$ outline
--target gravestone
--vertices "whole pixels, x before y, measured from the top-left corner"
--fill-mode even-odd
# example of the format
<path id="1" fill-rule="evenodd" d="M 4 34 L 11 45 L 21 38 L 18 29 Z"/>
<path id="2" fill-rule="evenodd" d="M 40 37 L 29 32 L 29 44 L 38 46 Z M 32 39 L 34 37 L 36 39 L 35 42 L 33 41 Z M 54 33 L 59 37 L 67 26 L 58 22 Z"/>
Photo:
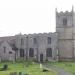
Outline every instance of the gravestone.
<path id="1" fill-rule="evenodd" d="M 5 63 L 3 69 L 6 70 L 8 69 L 8 65 L 6 64 Z"/>
<path id="2" fill-rule="evenodd" d="M 6 64 L 4 64 L 2 69 L 1 67 L 0 70 L 1 71 L 6 71 L 8 69 L 8 65 Z"/>
<path id="3" fill-rule="evenodd" d="M 41 63 L 40 64 L 40 69 L 44 68 L 43 67 Z"/>

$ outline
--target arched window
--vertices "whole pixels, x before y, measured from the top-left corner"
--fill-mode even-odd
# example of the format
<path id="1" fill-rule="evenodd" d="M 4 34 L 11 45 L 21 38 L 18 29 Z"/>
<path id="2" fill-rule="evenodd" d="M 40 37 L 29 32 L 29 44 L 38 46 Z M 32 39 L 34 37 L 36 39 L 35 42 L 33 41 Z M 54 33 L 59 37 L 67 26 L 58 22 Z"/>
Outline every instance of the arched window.
<path id="1" fill-rule="evenodd" d="M 20 57 L 24 57 L 24 49 L 20 49 Z"/>
<path id="2" fill-rule="evenodd" d="M 35 49 L 31 48 L 29 50 L 29 57 L 34 57 L 34 50 Z"/>
<path id="3" fill-rule="evenodd" d="M 47 48 L 46 53 L 46 57 L 52 57 L 52 48 Z"/>
<path id="4" fill-rule="evenodd" d="M 67 18 L 63 18 L 63 25 L 67 25 Z"/>

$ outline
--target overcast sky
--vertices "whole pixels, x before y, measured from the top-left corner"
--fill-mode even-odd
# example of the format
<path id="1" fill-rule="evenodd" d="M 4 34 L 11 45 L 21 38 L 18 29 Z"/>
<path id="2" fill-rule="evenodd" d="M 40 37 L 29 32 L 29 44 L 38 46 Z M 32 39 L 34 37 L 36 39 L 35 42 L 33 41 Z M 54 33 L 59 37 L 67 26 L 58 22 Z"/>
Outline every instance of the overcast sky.
<path id="1" fill-rule="evenodd" d="M 57 8 L 59 12 L 60 11 L 67 11 L 65 10 L 71 11 L 72 7 L 73 4 L 75 8 L 75 0 L 0 0 L 0 36 L 10 36 L 20 33 L 24 34 L 35 33 L 41 33 L 48 32 L 46 33 L 51 32 L 55 32 L 55 8 Z"/>

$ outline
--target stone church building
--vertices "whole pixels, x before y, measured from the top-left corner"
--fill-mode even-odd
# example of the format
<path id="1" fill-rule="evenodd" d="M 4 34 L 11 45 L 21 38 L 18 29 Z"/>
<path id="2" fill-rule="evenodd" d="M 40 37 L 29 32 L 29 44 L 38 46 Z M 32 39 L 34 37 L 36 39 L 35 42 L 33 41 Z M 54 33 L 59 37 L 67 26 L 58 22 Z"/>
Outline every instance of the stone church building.
<path id="1" fill-rule="evenodd" d="M 36 59 L 34 60 L 41 62 L 39 61 L 43 61 L 50 60 L 48 61 L 57 60 L 55 61 L 60 60 L 74 60 L 75 58 L 75 12 L 73 11 L 73 7 L 72 9 L 69 13 L 68 11 L 62 12 L 63 11 L 59 12 L 56 9 L 56 32 L 52 33 L 46 33 L 30 34 L 27 35 L 25 33 L 24 35 L 20 34 L 13 36 L 4 37 L 0 37 L 0 60 L 3 61 L 7 60 L 10 61 L 14 61 L 19 59 L 26 60 L 32 60 Z"/>

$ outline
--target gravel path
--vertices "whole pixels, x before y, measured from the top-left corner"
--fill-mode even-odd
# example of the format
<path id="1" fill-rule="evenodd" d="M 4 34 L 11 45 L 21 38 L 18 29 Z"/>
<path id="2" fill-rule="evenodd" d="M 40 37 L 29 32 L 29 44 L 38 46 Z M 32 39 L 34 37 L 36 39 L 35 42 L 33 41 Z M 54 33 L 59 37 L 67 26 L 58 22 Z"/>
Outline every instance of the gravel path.
<path id="1" fill-rule="evenodd" d="M 63 69 L 50 65 L 46 64 L 42 65 L 47 68 L 51 69 L 57 72 L 58 74 L 59 75 L 73 75 L 73 74 L 67 71 L 66 71 Z"/>

